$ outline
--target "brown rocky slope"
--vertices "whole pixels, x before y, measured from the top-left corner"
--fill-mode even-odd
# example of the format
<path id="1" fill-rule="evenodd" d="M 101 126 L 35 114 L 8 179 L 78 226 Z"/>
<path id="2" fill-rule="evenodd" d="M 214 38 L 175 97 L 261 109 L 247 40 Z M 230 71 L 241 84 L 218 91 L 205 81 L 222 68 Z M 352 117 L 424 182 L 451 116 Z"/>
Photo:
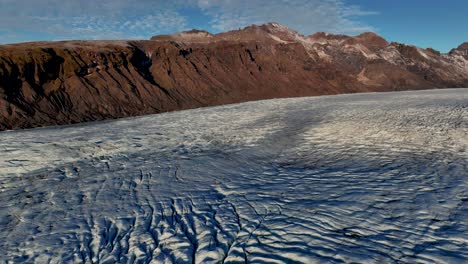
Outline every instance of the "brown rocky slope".
<path id="1" fill-rule="evenodd" d="M 385 91 L 453 87 L 468 87 L 468 56 L 463 45 L 447 54 L 442 54 L 434 50 L 388 42 L 374 33 L 365 33 L 355 37 L 322 33 L 306 37 L 275 22 L 259 26 L 254 25 L 243 29 L 213 35 L 205 31 L 194 30 L 172 35 L 155 36 L 151 40 L 135 41 L 74 41 L 25 43 L 0 46 L 0 130 L 73 123 L 131 116 L 262 99 L 375 91 Z"/>

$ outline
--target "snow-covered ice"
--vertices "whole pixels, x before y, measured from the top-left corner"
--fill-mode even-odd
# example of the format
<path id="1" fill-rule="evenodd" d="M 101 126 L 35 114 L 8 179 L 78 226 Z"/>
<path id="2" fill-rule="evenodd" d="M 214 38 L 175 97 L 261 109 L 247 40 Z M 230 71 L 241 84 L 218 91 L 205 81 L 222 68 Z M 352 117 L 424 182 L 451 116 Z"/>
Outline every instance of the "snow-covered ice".
<path id="1" fill-rule="evenodd" d="M 73 126 L 2 132 L 0 138 L 0 262 L 64 263 L 353 263 L 462 263 L 468 260 L 468 88 L 411 92 L 360 94 L 262 101 Z"/>

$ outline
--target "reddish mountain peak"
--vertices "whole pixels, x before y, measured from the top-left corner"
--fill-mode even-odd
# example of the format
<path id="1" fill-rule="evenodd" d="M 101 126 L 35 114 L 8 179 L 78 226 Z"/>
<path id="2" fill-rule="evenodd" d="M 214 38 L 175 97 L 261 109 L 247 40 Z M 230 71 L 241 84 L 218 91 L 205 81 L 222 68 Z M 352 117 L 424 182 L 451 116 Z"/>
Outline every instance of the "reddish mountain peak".
<path id="1" fill-rule="evenodd" d="M 461 55 L 468 59 L 468 42 L 464 42 L 456 48 L 451 50 L 449 53 L 450 54 L 456 54 Z"/>
<path id="2" fill-rule="evenodd" d="M 276 22 L 271 22 L 257 26 L 260 28 L 266 31 L 271 32 L 276 32 L 280 31 L 285 32 L 290 32 L 297 33 L 297 31 L 293 30 L 286 26 L 278 23 Z"/>
<path id="3" fill-rule="evenodd" d="M 314 34 L 307 37 L 309 40 L 317 42 L 339 41 L 347 40 L 347 39 L 351 38 L 350 36 L 338 34 L 333 34 L 325 32 L 318 32 Z"/>
<path id="4" fill-rule="evenodd" d="M 375 33 L 371 32 L 365 32 L 355 37 L 355 38 L 360 39 L 366 41 L 374 42 L 379 43 L 384 45 L 388 45 L 388 42 L 382 37 Z"/>
<path id="5" fill-rule="evenodd" d="M 371 49 L 379 49 L 389 45 L 389 43 L 383 38 L 375 33 L 371 32 L 365 32 L 353 38 L 354 42 L 354 43 L 358 43 Z"/>
<path id="6" fill-rule="evenodd" d="M 468 42 L 465 42 L 460 45 L 459 46 L 457 49 L 462 50 L 468 50 Z"/>
<path id="7" fill-rule="evenodd" d="M 327 37 L 328 33 L 324 32 L 317 32 L 312 35 L 310 35 L 306 38 L 311 39 L 323 39 Z"/>
<path id="8" fill-rule="evenodd" d="M 286 26 L 280 24 L 275 22 L 265 23 L 267 24 L 257 25 L 253 24 L 242 29 L 230 31 L 223 33 L 217 34 L 215 38 L 219 40 L 238 41 L 271 41 L 271 40 L 279 42 L 291 42 L 304 41 L 304 36 Z"/>
<path id="9" fill-rule="evenodd" d="M 362 33 L 356 36 L 356 38 L 366 39 L 373 38 L 383 38 L 377 34 L 373 32 L 365 32 L 363 33 Z"/>
<path id="10" fill-rule="evenodd" d="M 253 24 L 249 26 L 244 27 L 243 29 L 238 29 L 241 31 L 252 31 L 250 30 L 259 31 L 292 31 L 296 32 L 284 25 L 280 24 L 276 22 L 270 22 L 268 23 L 262 24 L 256 25 L 258 24 Z"/>
<path id="11" fill-rule="evenodd" d="M 163 41 L 169 41 L 188 42 L 208 42 L 213 36 L 213 34 L 209 33 L 210 32 L 203 30 L 193 29 L 191 30 L 182 32 L 168 35 L 160 35 L 154 36 L 150 39 L 152 40 Z"/>
<path id="12" fill-rule="evenodd" d="M 304 40 L 304 36 L 293 30 L 285 26 L 275 22 L 272 22 L 260 25 L 251 25 L 242 29 L 234 30 L 213 35 L 207 31 L 194 29 L 178 33 L 167 35 L 158 35 L 151 38 L 151 40 L 162 41 L 173 41 L 189 43 L 203 43 L 217 41 L 261 41 L 272 40 L 282 42 L 292 42 Z"/>
<path id="13" fill-rule="evenodd" d="M 355 45 L 360 44 L 370 49 L 379 49 L 384 47 L 388 45 L 388 43 L 385 39 L 374 33 L 370 32 L 363 33 L 359 35 L 354 37 L 345 35 L 337 34 L 332 34 L 324 32 L 318 32 L 308 37 L 308 40 L 319 43 L 326 44 L 324 43 L 335 45 Z"/>

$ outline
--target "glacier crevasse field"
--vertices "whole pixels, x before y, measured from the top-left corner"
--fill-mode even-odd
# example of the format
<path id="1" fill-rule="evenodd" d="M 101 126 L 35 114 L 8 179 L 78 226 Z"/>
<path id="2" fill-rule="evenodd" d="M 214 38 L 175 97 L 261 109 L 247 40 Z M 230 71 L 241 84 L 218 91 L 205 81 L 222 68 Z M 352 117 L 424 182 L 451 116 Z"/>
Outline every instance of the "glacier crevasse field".
<path id="1" fill-rule="evenodd" d="M 95 123 L 0 133 L 0 261 L 8 263 L 347 263 L 464 263 L 468 258 L 468 88 L 413 92 L 378 93 L 270 100 Z"/>

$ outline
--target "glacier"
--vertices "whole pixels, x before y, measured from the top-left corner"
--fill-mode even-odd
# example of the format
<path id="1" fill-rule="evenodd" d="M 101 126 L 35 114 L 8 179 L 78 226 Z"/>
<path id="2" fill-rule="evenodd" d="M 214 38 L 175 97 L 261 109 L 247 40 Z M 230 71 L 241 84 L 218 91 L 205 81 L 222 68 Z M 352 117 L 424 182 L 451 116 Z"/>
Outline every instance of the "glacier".
<path id="1" fill-rule="evenodd" d="M 359 94 L 268 100 L 116 120 L 0 133 L 0 261 L 7 263 L 464 263 L 468 258 L 468 88 L 421 91 Z"/>

